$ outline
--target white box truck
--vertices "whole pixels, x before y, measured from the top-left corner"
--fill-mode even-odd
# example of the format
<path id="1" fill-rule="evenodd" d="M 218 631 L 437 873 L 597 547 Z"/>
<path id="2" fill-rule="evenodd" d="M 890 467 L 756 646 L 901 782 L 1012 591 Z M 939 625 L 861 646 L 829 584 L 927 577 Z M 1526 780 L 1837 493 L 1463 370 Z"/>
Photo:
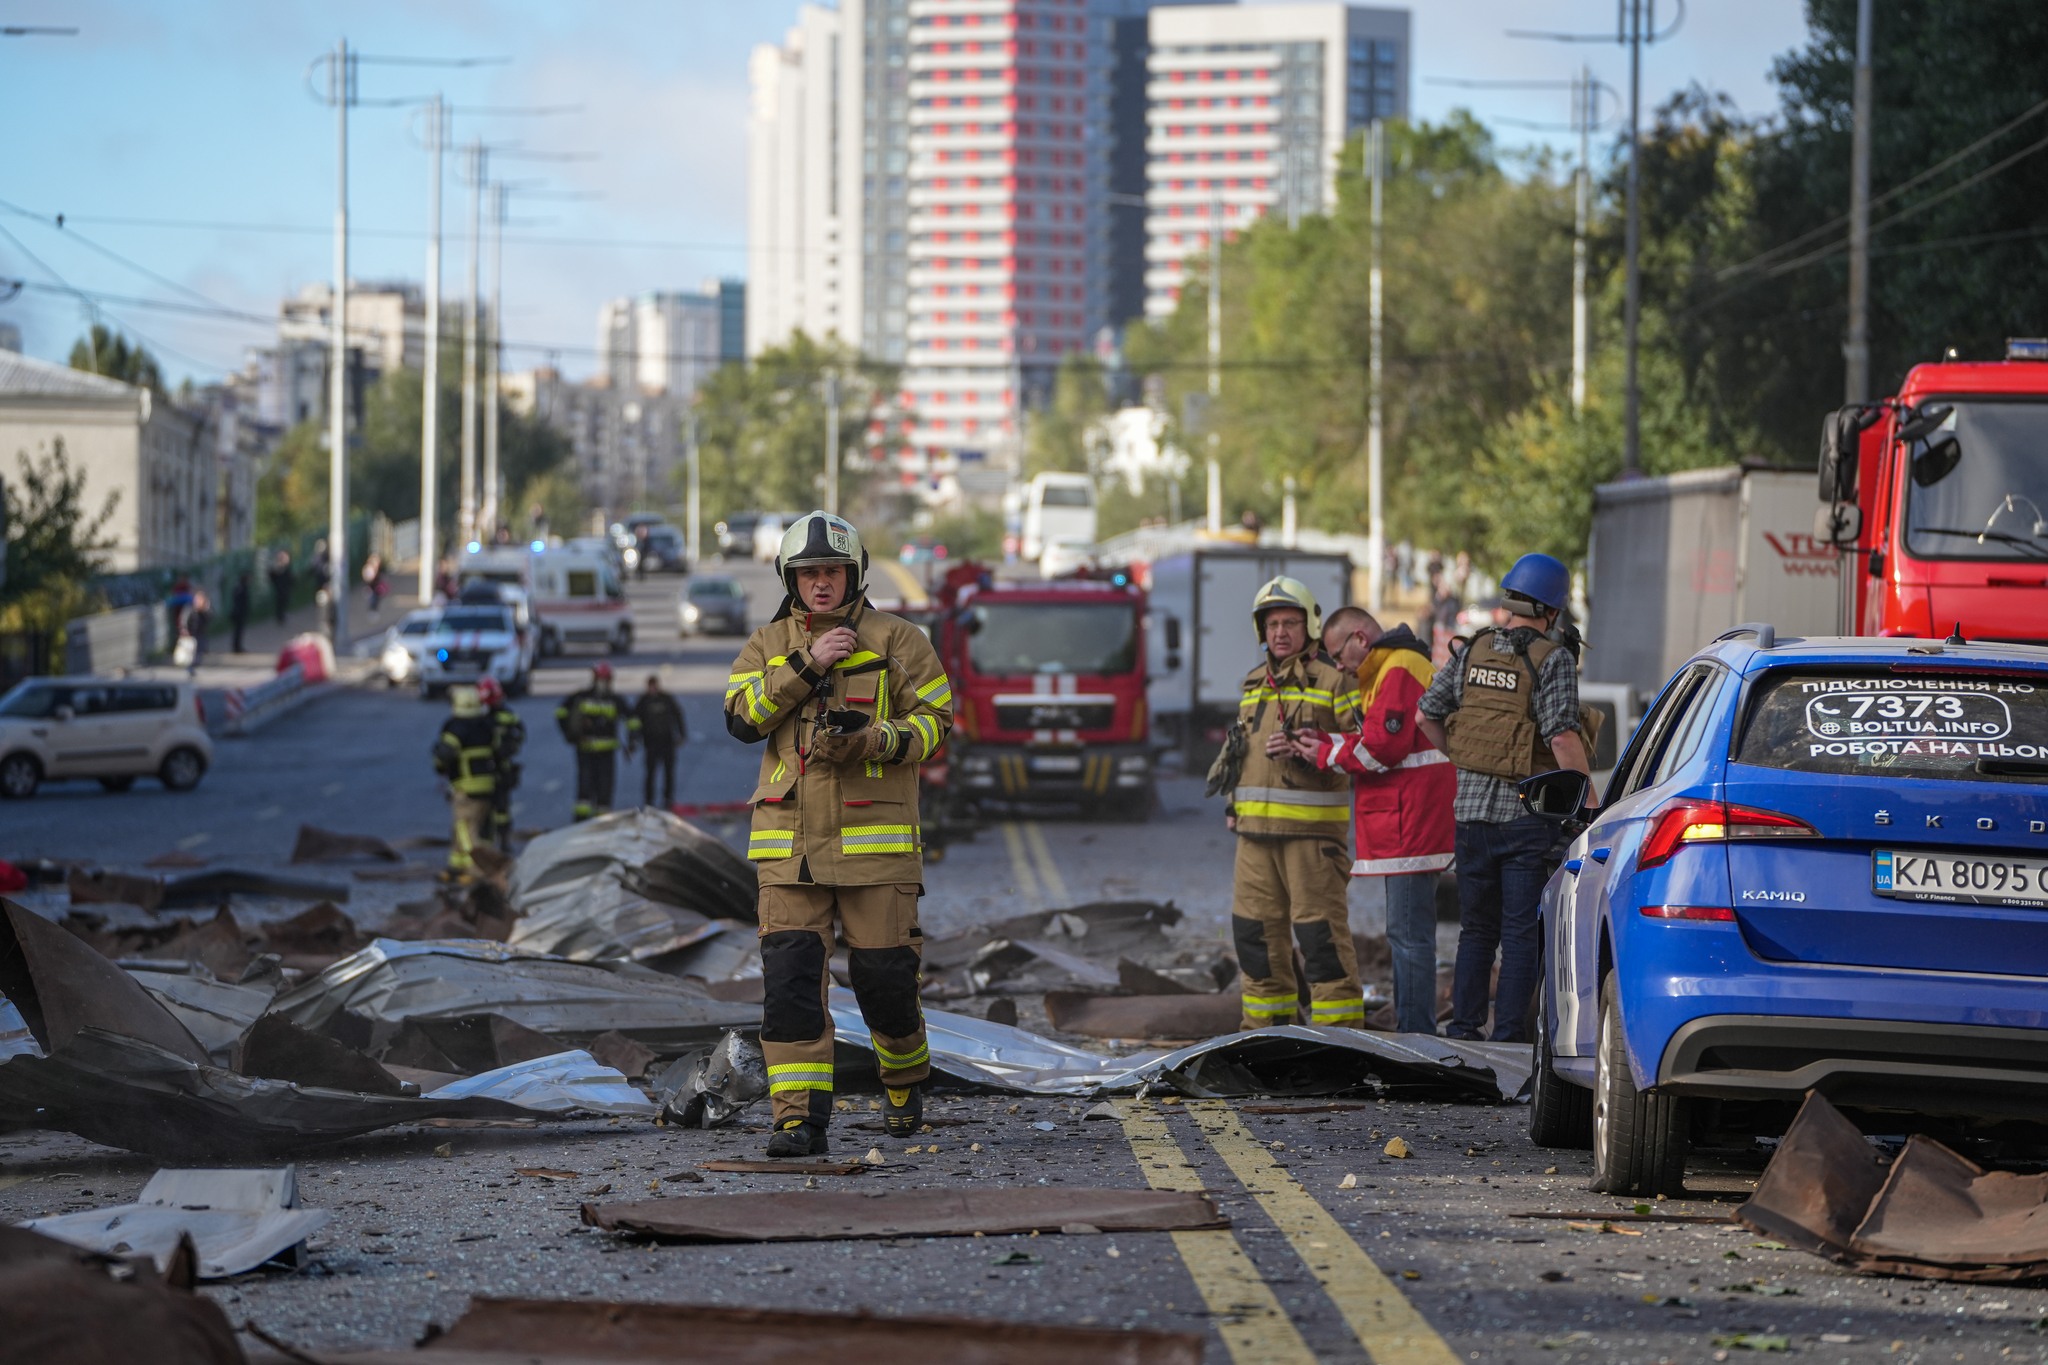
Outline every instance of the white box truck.
<path id="1" fill-rule="evenodd" d="M 1262 656 L 1250 609 L 1259 586 L 1282 573 L 1303 581 L 1325 614 L 1349 602 L 1352 565 L 1348 555 L 1249 546 L 1241 548 L 1201 548 L 1169 555 L 1149 565 L 1148 656 L 1151 668 L 1147 694 L 1155 742 L 1184 752 L 1187 771 L 1198 772 L 1211 760 L 1238 708 L 1244 675 Z"/>
<path id="2" fill-rule="evenodd" d="M 1812 472 L 1730 465 L 1596 487 L 1589 566 L 1589 614 L 1583 676 L 1591 682 L 1626 684 L 1646 703 L 1688 657 L 1722 633 L 1742 623 L 1770 622 L 1781 636 L 1836 634 L 1839 560 L 1835 549 L 1815 539 Z"/>

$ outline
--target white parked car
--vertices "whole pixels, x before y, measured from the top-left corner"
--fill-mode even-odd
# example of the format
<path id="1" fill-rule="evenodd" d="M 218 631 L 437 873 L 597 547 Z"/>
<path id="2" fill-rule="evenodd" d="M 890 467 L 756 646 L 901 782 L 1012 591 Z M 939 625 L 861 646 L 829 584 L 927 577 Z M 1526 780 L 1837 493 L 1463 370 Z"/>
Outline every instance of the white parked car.
<path id="1" fill-rule="evenodd" d="M 386 630 L 379 656 L 379 668 L 386 681 L 394 687 L 416 684 L 421 670 L 421 658 L 440 608 L 421 608 L 409 612 L 397 623 Z"/>
<path id="2" fill-rule="evenodd" d="M 458 604 L 440 609 L 421 649 L 417 691 L 423 700 L 444 692 L 451 685 L 475 682 L 486 675 L 494 677 L 513 695 L 525 691 L 530 678 L 530 655 L 521 642 L 512 607 L 500 604 Z"/>
<path id="3" fill-rule="evenodd" d="M 186 683 L 81 677 L 26 679 L 0 699 L 0 798 L 21 799 L 32 796 L 42 782 L 94 778 L 109 791 L 126 791 L 138 777 L 155 776 L 168 790 L 185 791 L 196 787 L 212 763 L 213 749 L 196 689 Z"/>

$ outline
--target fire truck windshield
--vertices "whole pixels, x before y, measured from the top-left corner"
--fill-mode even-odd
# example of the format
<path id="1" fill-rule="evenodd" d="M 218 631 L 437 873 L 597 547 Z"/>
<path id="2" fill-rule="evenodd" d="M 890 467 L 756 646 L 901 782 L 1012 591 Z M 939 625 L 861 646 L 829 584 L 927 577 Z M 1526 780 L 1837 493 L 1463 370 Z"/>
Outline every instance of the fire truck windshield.
<path id="1" fill-rule="evenodd" d="M 2048 402 L 1957 402 L 1942 425 L 1911 445 L 1906 484 L 1906 549 L 1916 557 L 1930 559 L 2048 559 Z"/>
<path id="2" fill-rule="evenodd" d="M 1130 672 L 1136 661 L 1135 613 L 1128 603 L 1079 604 L 1051 603 L 978 603 L 971 608 L 970 662 L 975 671 L 989 677 L 1057 673 L 1112 675 Z"/>

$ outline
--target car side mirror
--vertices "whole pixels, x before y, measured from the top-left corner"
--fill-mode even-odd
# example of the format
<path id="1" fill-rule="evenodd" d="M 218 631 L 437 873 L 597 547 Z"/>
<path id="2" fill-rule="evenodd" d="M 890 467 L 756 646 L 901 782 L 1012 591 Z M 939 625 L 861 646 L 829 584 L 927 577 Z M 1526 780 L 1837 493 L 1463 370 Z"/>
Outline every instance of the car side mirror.
<path id="1" fill-rule="evenodd" d="M 1583 815 L 1592 782 L 1586 774 L 1573 770 L 1555 770 L 1535 775 L 1520 782 L 1518 788 L 1524 806 L 1532 814 L 1544 819 L 1562 822 L 1578 819 Z"/>
<path id="2" fill-rule="evenodd" d="M 1818 542 L 1840 548 L 1854 545 L 1860 537 L 1862 516 L 1861 507 L 1854 503 L 1824 503 L 1815 511 L 1814 536 Z"/>

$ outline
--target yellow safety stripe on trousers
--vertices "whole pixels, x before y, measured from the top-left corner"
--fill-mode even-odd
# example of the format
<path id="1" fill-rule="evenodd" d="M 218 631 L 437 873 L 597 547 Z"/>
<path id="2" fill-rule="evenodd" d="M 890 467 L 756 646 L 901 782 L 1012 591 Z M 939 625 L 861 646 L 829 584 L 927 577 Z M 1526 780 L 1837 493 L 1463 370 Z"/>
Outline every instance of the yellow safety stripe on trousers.
<path id="1" fill-rule="evenodd" d="M 910 1052 L 900 1054 L 892 1052 L 871 1036 L 871 1044 L 882 1067 L 894 1070 L 906 1070 L 929 1063 L 929 1045 L 922 1042 Z"/>
<path id="2" fill-rule="evenodd" d="M 816 1090 L 829 1091 L 833 1090 L 833 1063 L 827 1061 L 778 1064 L 767 1066 L 770 1092 Z"/>
<path id="3" fill-rule="evenodd" d="M 1350 1020 L 1364 1021 L 1365 1013 L 1365 1002 L 1363 997 L 1351 999 L 1323 1000 L 1311 1000 L 1311 1022 L 1317 1024 L 1340 1024 Z"/>
<path id="4" fill-rule="evenodd" d="M 600 738 L 588 740 L 579 741 L 576 746 L 580 751 L 588 753 L 607 752 L 615 751 L 619 746 L 618 740 L 614 738 Z"/>
<path id="5" fill-rule="evenodd" d="M 1233 813 L 1239 818 L 1259 818 L 1296 821 L 1341 823 L 1349 819 L 1349 812 L 1342 808 L 1314 806 L 1294 803 L 1264 802 L 1237 800 L 1233 802 Z"/>
<path id="6" fill-rule="evenodd" d="M 1290 1016 L 1297 1011 L 1299 1003 L 1298 995 L 1290 995 L 1266 997 L 1247 995 L 1240 996 L 1244 1016 L 1252 1018 L 1274 1018 Z"/>
<path id="7" fill-rule="evenodd" d="M 917 849 L 917 826 L 877 824 L 844 827 L 841 832 L 842 853 L 848 855 L 915 853 Z"/>
<path id="8" fill-rule="evenodd" d="M 749 860 L 772 860 L 793 857 L 795 831 L 764 831 L 754 831 L 750 833 L 748 856 Z"/>
<path id="9" fill-rule="evenodd" d="M 942 673 L 917 690 L 917 697 L 921 702 L 935 707 L 947 705 L 951 701 L 952 691 L 949 677 Z"/>

